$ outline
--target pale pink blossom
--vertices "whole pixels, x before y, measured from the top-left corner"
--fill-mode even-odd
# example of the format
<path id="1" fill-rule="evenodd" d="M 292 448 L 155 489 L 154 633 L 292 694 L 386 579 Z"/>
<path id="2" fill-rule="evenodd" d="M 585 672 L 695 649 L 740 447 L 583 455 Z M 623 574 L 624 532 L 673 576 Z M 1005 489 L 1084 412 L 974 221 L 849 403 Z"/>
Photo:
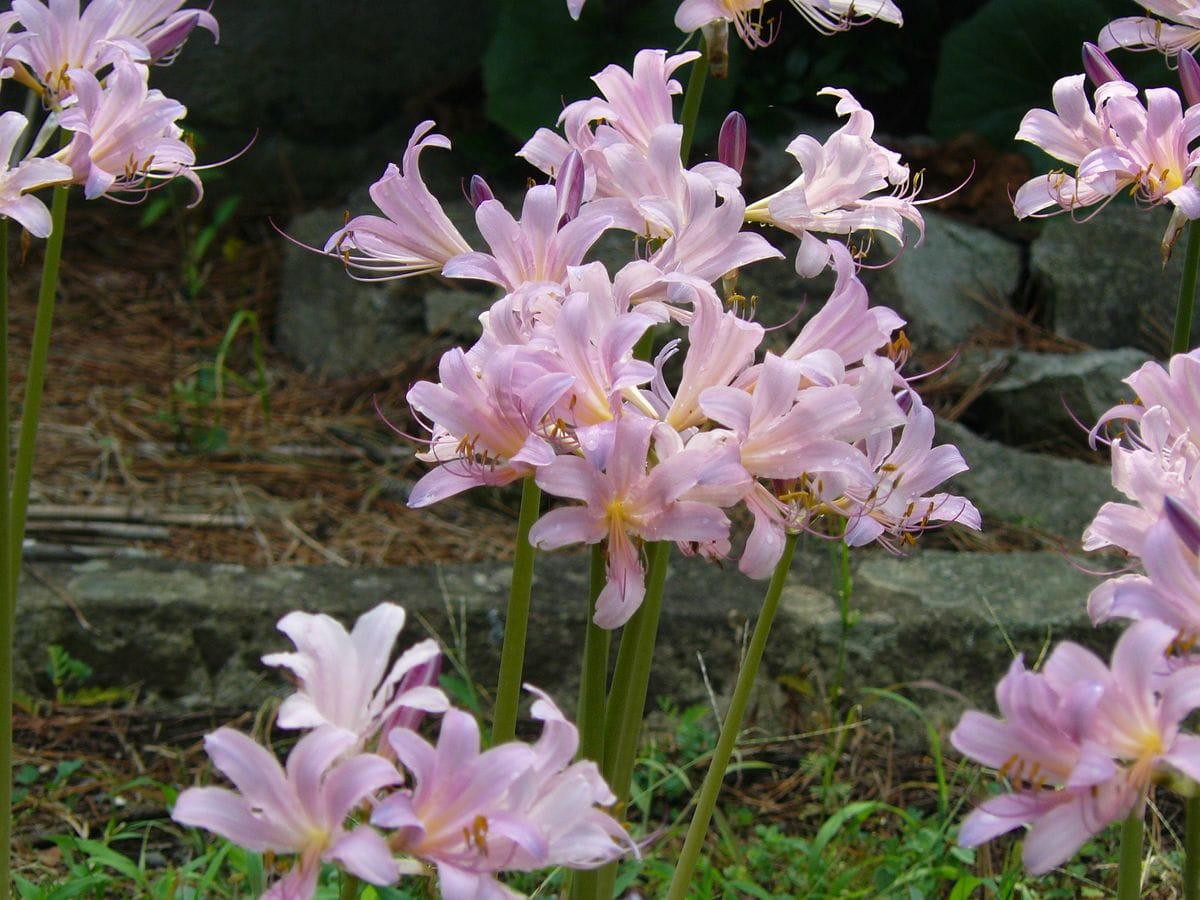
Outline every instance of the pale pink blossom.
<path id="1" fill-rule="evenodd" d="M 1120 47 L 1132 50 L 1156 50 L 1171 55 L 1200 46 L 1200 6 L 1192 0 L 1139 0 L 1139 4 L 1150 15 L 1118 18 L 1104 27 L 1098 37 L 1099 46 L 1105 51 Z"/>
<path id="2" fill-rule="evenodd" d="M 678 342 L 673 342 L 659 354 L 656 364 L 658 372 L 653 385 L 655 397 L 663 407 L 663 420 L 680 433 L 706 421 L 700 402 L 701 394 L 710 388 L 729 385 L 752 364 L 755 351 L 763 339 L 763 326 L 742 319 L 733 312 L 722 308 L 722 302 L 707 284 L 694 288 L 694 312 L 687 334 L 688 346 L 677 386 L 673 392 L 667 386 L 663 371 L 664 364 L 678 349 Z"/>
<path id="3" fill-rule="evenodd" d="M 207 29 L 215 38 L 219 38 L 219 26 L 210 12 L 202 9 L 180 9 L 187 0 L 119 0 L 120 10 L 109 26 L 109 38 L 131 38 L 144 45 L 148 61 L 156 63 L 169 63 L 174 57 L 195 27 Z M 92 6 L 98 1 L 92 0 Z"/>
<path id="4" fill-rule="evenodd" d="M 635 57 L 632 72 L 611 64 L 592 78 L 604 96 L 572 102 L 559 117 L 565 138 L 548 129 L 539 129 L 517 154 L 547 174 L 555 176 L 572 150 L 581 154 L 588 175 L 584 198 L 625 196 L 622 187 L 612 175 L 605 155 L 606 149 L 623 144 L 632 144 L 643 156 L 648 152 L 652 135 L 659 126 L 674 123 L 673 97 L 682 93 L 682 86 L 672 75 L 681 66 L 698 58 L 700 53 L 693 51 L 668 56 L 665 50 L 643 49 Z"/>
<path id="5" fill-rule="evenodd" d="M 28 158 L 8 168 L 14 149 L 28 125 L 26 118 L 18 112 L 10 111 L 0 115 L 0 162 L 6 167 L 0 170 L 0 215 L 15 220 L 34 237 L 45 238 L 50 234 L 52 223 L 49 211 L 43 201 L 29 193 L 53 184 L 70 182 L 73 176 L 70 166 L 49 158 Z"/>
<path id="6" fill-rule="evenodd" d="M 474 486 L 507 484 L 531 473 L 535 468 L 549 464 L 556 455 L 547 415 L 571 387 L 574 377 L 557 369 L 556 360 L 543 358 L 547 352 L 507 345 L 488 355 L 477 369 L 459 347 L 446 351 L 439 364 L 440 383 L 418 382 L 406 395 L 413 410 L 430 420 L 431 440 L 429 449 L 418 458 L 439 464 L 414 486 L 408 502 L 413 509 L 426 506 Z"/>
<path id="7" fill-rule="evenodd" d="M 423 181 L 419 168 L 420 153 L 427 147 L 450 148 L 450 141 L 441 134 L 429 134 L 435 124 L 427 119 L 414 129 L 402 159 L 402 168 L 390 163 L 382 178 L 370 187 L 369 194 L 384 216 L 364 215 L 351 219 L 329 238 L 324 250 L 339 255 L 350 269 L 364 273 L 369 280 L 404 277 L 438 271 L 451 259 L 471 249 Z"/>
<path id="8" fill-rule="evenodd" d="M 811 468 L 846 451 L 845 444 L 831 436 L 858 416 L 860 409 L 850 386 L 842 384 L 799 389 L 805 373 L 800 363 L 769 355 L 761 368 L 752 393 L 736 387 L 711 387 L 700 395 L 700 407 L 711 420 L 725 427 L 700 433 L 688 446 L 697 447 L 711 443 L 736 445 L 741 465 L 755 478 L 786 482 L 798 481 Z M 756 481 L 753 492 L 744 499 L 755 520 L 738 565 L 741 572 L 755 579 L 769 576 L 783 551 L 787 522 L 787 508 L 762 484 Z"/>
<path id="9" fill-rule="evenodd" d="M 624 624 L 640 605 L 645 595 L 645 572 L 637 540 L 705 542 L 727 539 L 730 523 L 724 513 L 712 504 L 683 498 L 700 484 L 728 486 L 739 496 L 749 484 L 749 477 L 738 463 L 734 448 L 683 450 L 648 468 L 648 458 L 655 421 L 629 412 L 607 434 L 599 433 L 595 442 L 582 448 L 584 457 L 562 455 L 537 471 L 536 480 L 543 490 L 556 496 L 583 501 L 583 506 L 561 506 L 543 515 L 530 530 L 530 542 L 541 549 L 554 549 L 573 543 L 595 544 L 606 540 L 606 584 L 597 600 L 594 622 L 609 630 Z"/>
<path id="10" fill-rule="evenodd" d="M 388 885 L 398 878 L 401 872 L 382 836 L 366 825 L 347 830 L 344 825 L 349 814 L 382 788 L 402 782 L 402 777 L 387 760 L 372 754 L 349 755 L 356 741 L 352 734 L 333 728 L 322 728 L 303 736 L 290 753 L 284 770 L 270 751 L 234 729 L 223 727 L 205 738 L 205 747 L 215 767 L 232 781 L 238 792 L 216 787 L 189 788 L 179 795 L 171 815 L 178 823 L 207 829 L 251 851 L 300 855 L 290 872 L 263 895 L 266 900 L 305 900 L 314 896 L 321 862 L 336 862 L 357 877 L 371 884 Z"/>
<path id="11" fill-rule="evenodd" d="M 544 285 L 560 288 L 567 282 L 568 268 L 581 263 L 586 252 L 614 221 L 604 205 L 585 204 L 577 216 L 564 223 L 564 201 L 555 185 L 536 185 L 526 192 L 519 222 L 510 214 L 499 200 L 484 200 L 476 211 L 476 222 L 492 253 L 468 251 L 448 261 L 442 269 L 447 277 L 477 279 L 496 284 L 509 293 Z"/>
<path id="12" fill-rule="evenodd" d="M 188 181 L 195 190 L 193 205 L 201 200 L 204 188 L 194 169 L 195 155 L 176 122 L 187 114 L 185 106 L 148 87 L 146 66 L 123 62 L 117 64 L 102 85 L 90 71 L 75 68 L 69 71 L 74 92 L 73 103 L 60 114 L 60 126 L 75 134 L 70 143 L 55 156 L 73 169 L 75 181 L 83 186 L 86 199 L 132 192 L 142 194 L 153 188 L 153 182 L 164 182 L 179 177 Z"/>
<path id="13" fill-rule="evenodd" d="M 521 896 L 497 882 L 494 875 L 503 871 L 526 871 L 559 864 L 582 869 L 600 865 L 635 849 L 623 828 L 597 805 L 615 801 L 592 762 L 571 763 L 578 735 L 548 698 L 539 693 L 533 714 L 545 723 L 542 736 L 534 746 L 512 741 L 480 753 L 479 727 L 469 714 L 452 709 L 443 717 L 436 747 L 413 732 L 397 728 L 389 735 L 395 754 L 410 776 L 414 787 L 395 792 L 379 804 L 372 816 L 372 824 L 393 830 L 389 840 L 394 850 L 411 860 L 401 864 L 407 872 L 420 873 L 424 863 L 436 866 L 441 894 L 447 900 L 506 898 Z"/>
<path id="14" fill-rule="evenodd" d="M 821 33 L 830 34 L 877 19 L 898 26 L 903 24 L 902 12 L 892 0 L 789 0 L 803 17 Z"/>
<path id="15" fill-rule="evenodd" d="M 1058 117 L 1037 109 L 1027 115 L 1016 137 L 1032 142 L 1077 168 L 1073 175 L 1063 170 L 1036 177 L 1020 187 L 1014 198 L 1014 211 L 1020 219 L 1049 209 L 1074 210 L 1093 205 L 1128 189 L 1147 206 L 1169 203 L 1188 219 L 1200 218 L 1200 190 L 1191 180 L 1200 161 L 1200 150 L 1189 150 L 1189 146 L 1200 133 L 1200 108 L 1183 109 L 1177 92 L 1167 88 L 1147 89 L 1145 105 L 1137 96 L 1136 88 L 1124 81 L 1110 81 L 1096 88 L 1094 112 L 1089 110 L 1084 92 L 1084 76 L 1060 80 L 1054 93 Z"/>
<path id="16" fill-rule="evenodd" d="M 700 30 L 714 22 L 732 23 L 740 39 L 750 48 L 766 47 L 771 42 L 772 34 L 769 27 L 764 37 L 764 11 L 767 0 L 683 0 L 677 9 L 674 20 L 676 27 L 686 33 Z"/>
<path id="17" fill-rule="evenodd" d="M 86 70 L 94 75 L 119 60 L 148 61 L 145 46 L 132 38 L 113 35 L 112 28 L 122 13 L 123 0 L 93 0 L 81 12 L 79 0 L 13 0 L 12 9 L 24 30 L 25 37 L 8 50 L 8 61 L 22 63 L 45 92 L 44 100 L 53 107 L 74 92 L 74 76 L 70 70 Z"/>
<path id="18" fill-rule="evenodd" d="M 1027 868 L 1037 875 L 1065 862 L 1090 837 L 1110 823 L 1141 810 L 1152 778 L 1180 773 L 1193 779 L 1200 775 L 1200 738 L 1182 731 L 1183 720 L 1200 704 L 1200 668 L 1171 666 L 1165 655 L 1177 637 L 1174 628 L 1159 622 L 1145 621 L 1133 624 L 1116 643 L 1110 668 L 1088 651 L 1070 642 L 1057 645 L 1041 674 L 1026 673 L 1019 658 L 996 689 L 1003 720 L 968 711 L 950 737 L 955 747 L 971 758 L 993 768 L 1013 782 L 1017 792 L 984 802 L 963 824 L 959 840 L 965 846 L 975 846 L 1019 826 L 1032 823 L 1022 854 Z"/>
<path id="19" fill-rule="evenodd" d="M 881 146 L 873 139 L 874 119 L 846 89 L 825 88 L 819 93 L 838 97 L 836 111 L 848 121 L 823 144 L 807 134 L 796 137 L 786 150 L 798 160 L 803 174 L 783 189 L 746 207 L 746 220 L 772 225 L 802 238 L 795 265 L 799 274 L 814 275 L 830 264 L 829 244 L 817 234 L 847 235 L 862 232 L 887 234 L 902 247 L 907 244 L 905 222 L 916 228 L 919 241 L 924 231 L 924 220 L 918 208 L 908 167 L 902 164 L 898 154 Z"/>
<path id="20" fill-rule="evenodd" d="M 382 729 L 399 715 L 401 708 L 442 713 L 449 705 L 444 693 L 428 681 L 414 684 L 407 678 L 419 667 L 430 673 L 429 664 L 440 657 L 440 650 L 434 640 L 424 640 L 407 649 L 388 667 L 393 647 L 407 617 L 403 608 L 391 603 L 382 603 L 358 618 L 351 633 L 329 615 L 293 611 L 282 618 L 276 626 L 294 642 L 297 651 L 267 654 L 261 659 L 265 665 L 288 668 L 297 680 L 298 691 L 284 699 L 276 715 L 279 727 L 293 729 L 333 726 L 355 735 L 358 747 L 372 746 Z"/>

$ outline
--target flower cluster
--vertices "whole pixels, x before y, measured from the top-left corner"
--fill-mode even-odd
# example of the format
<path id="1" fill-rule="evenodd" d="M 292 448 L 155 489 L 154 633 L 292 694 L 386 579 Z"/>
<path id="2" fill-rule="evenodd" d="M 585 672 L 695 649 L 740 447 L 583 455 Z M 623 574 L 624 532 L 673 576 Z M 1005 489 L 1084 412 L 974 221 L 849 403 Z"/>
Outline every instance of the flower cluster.
<path id="1" fill-rule="evenodd" d="M 987 801 L 964 822 L 959 841 L 970 847 L 1026 823 L 1033 823 L 1023 854 L 1027 867 L 1037 874 L 1065 862 L 1092 834 L 1142 808 L 1151 782 L 1200 779 L 1200 737 L 1181 733 L 1182 721 L 1200 705 L 1200 662 L 1190 652 L 1200 633 L 1200 480 L 1195 477 L 1200 459 L 1200 351 L 1174 356 L 1166 368 L 1152 361 L 1125 380 L 1141 400 L 1115 407 L 1103 416 L 1092 435 L 1119 421 L 1124 427 L 1111 441 L 1113 483 L 1131 502 L 1107 502 L 1084 533 L 1084 549 L 1117 548 L 1139 558 L 1145 571 L 1108 579 L 1092 591 L 1087 606 L 1095 624 L 1114 619 L 1134 620 L 1114 651 L 1111 671 L 1089 652 L 1071 643 L 1059 644 L 1040 673 L 1027 672 L 1018 658 L 996 690 L 1003 721 L 969 711 L 952 734 L 953 744 L 966 755 L 997 770 L 1014 784 L 1015 793 Z"/>
<path id="2" fill-rule="evenodd" d="M 250 850 L 296 855 L 295 865 L 264 896 L 297 900 L 314 896 L 321 862 L 334 863 L 369 884 L 387 885 L 435 866 L 444 898 L 518 897 L 495 879 L 497 872 L 534 870 L 556 865 L 589 869 L 636 850 L 622 826 L 599 807 L 615 800 L 592 762 L 572 762 L 578 743 L 577 731 L 546 695 L 534 689 L 533 716 L 544 724 L 540 738 L 532 744 L 512 742 L 481 752 L 479 728 L 471 715 L 451 707 L 436 683 L 441 655 L 432 639 L 415 644 L 389 665 L 393 645 L 406 620 L 403 608 L 385 602 L 360 617 L 350 633 L 330 616 L 292 611 L 278 623 L 295 645 L 295 652 L 267 654 L 263 663 L 291 670 L 299 688 L 279 707 L 278 727 L 309 730 L 293 746 L 283 767 L 269 750 L 231 727 L 207 735 L 204 745 L 213 763 L 237 788 L 195 787 L 182 791 L 171 814 L 177 822 L 208 829 Z M 431 745 L 417 731 L 426 714 L 442 715 L 437 742 Z"/>
<path id="3" fill-rule="evenodd" d="M 1084 44 L 1084 74 L 1062 77 L 1053 85 L 1053 112 L 1038 108 L 1025 114 L 1016 137 L 1036 145 L 1074 170 L 1062 169 L 1038 176 L 1021 186 L 1013 199 L 1017 218 L 1081 209 L 1106 201 L 1126 190 L 1147 206 L 1170 204 L 1178 221 L 1168 233 L 1167 249 L 1182 222 L 1200 218 L 1200 189 L 1195 182 L 1200 161 L 1200 106 L 1200 67 L 1178 38 L 1172 37 L 1153 19 L 1122 19 L 1110 24 L 1100 35 L 1100 45 Z M 1162 49 L 1176 52 L 1184 95 L 1169 87 L 1148 88 L 1140 94 L 1137 86 L 1127 81 L 1101 48 L 1121 46 L 1149 48 L 1149 30 L 1162 37 Z M 1088 80 L 1095 85 L 1089 100 Z"/>
<path id="4" fill-rule="evenodd" d="M 77 0 L 14 0 L 11 11 L 0 14 L 0 78 L 17 81 L 37 94 L 48 114 L 36 129 L 21 113 L 7 112 L 0 117 L 0 214 L 14 219 L 36 237 L 47 237 L 52 226 L 47 208 L 31 192 L 55 184 L 80 184 L 88 199 L 145 193 L 153 184 L 182 176 L 193 185 L 197 202 L 203 190 L 195 169 L 195 155 L 177 122 L 187 113 L 184 106 L 148 86 L 150 65 L 170 62 L 196 26 L 218 35 L 217 22 L 208 11 L 182 8 L 184 0 L 94 0 L 81 11 Z M 50 155 L 38 156 L 59 127 L 72 136 L 65 146 Z"/>
<path id="5" fill-rule="evenodd" d="M 553 179 L 526 191 L 519 219 L 477 178 L 472 187 L 477 225 L 489 251 L 469 250 L 416 171 L 421 148 L 447 144 L 426 122 L 415 131 L 401 170 L 392 166 L 371 192 L 385 216 L 357 216 L 331 237 L 326 248 L 368 275 L 428 272 L 492 283 L 504 293 L 481 318 L 484 334 L 473 347 L 444 354 L 437 382 L 420 381 L 407 396 L 431 434 L 421 458 L 435 465 L 413 488 L 409 505 L 420 508 L 477 485 L 499 485 L 530 477 L 547 493 L 576 503 L 548 511 L 533 527 L 529 540 L 542 549 L 604 543 L 608 582 L 597 604 L 596 623 L 614 629 L 636 612 L 644 592 L 643 543 L 674 540 L 684 551 L 721 559 L 733 552 L 729 509 L 743 504 L 755 522 L 741 549 L 739 567 L 751 577 L 766 577 L 780 557 L 786 532 L 807 529 L 845 537 L 850 544 L 907 542 L 925 528 L 953 521 L 977 529 L 979 514 L 967 500 L 934 489 L 966 466 L 956 448 L 933 446 L 933 417 L 897 370 L 905 355 L 900 317 L 887 308 L 870 308 L 851 248 L 810 234 L 880 230 L 903 240 L 903 222 L 921 223 L 910 197 L 863 199 L 866 194 L 904 181 L 908 169 L 871 139 L 872 119 L 847 91 L 832 91 L 849 123 L 824 146 L 805 136 L 793 143 L 807 176 L 748 209 L 739 190 L 744 123 L 733 117 L 722 138 L 721 158 L 686 169 L 680 162 L 681 128 L 673 118 L 674 73 L 696 56 L 643 49 L 629 71 L 611 65 L 593 78 L 603 95 L 567 105 L 560 120 L 562 134 L 541 129 L 520 153 Z M 744 230 L 746 221 L 776 222 L 801 238 L 806 270 L 834 267 L 838 281 L 826 303 L 782 354 L 757 357 L 766 330 L 747 318 L 738 296 L 722 297 L 712 284 L 731 285 L 739 267 L 782 254 L 757 232 Z M 632 232 L 640 252 L 615 274 L 585 254 L 610 228 Z M 651 359 L 634 348 L 663 322 L 683 330 Z"/>

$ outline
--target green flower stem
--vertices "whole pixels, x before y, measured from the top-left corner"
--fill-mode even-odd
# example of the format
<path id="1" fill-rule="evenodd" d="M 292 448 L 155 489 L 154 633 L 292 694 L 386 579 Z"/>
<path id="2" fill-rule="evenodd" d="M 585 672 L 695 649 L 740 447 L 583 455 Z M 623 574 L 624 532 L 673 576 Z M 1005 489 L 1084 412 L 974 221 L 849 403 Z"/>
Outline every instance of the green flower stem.
<path id="1" fill-rule="evenodd" d="M 1130 814 L 1122 824 L 1117 895 L 1117 900 L 1137 900 L 1140 896 L 1142 861 L 1142 849 L 1144 826 L 1144 812 L 1139 808 Z"/>
<path id="2" fill-rule="evenodd" d="M 611 632 L 596 625 L 593 621 L 597 599 L 606 582 L 606 559 L 603 544 L 594 544 L 591 552 L 588 615 L 584 646 L 584 664 L 582 669 L 578 712 L 578 724 L 580 735 L 580 757 L 601 764 L 604 757 L 604 730 L 606 685 L 611 636 Z"/>
<path id="3" fill-rule="evenodd" d="M 699 50 L 702 55 L 692 63 L 680 117 L 680 124 L 682 125 L 681 158 L 686 167 L 689 157 L 709 67 L 705 39 L 701 36 Z"/>
<path id="4" fill-rule="evenodd" d="M 623 632 L 606 713 L 605 760 L 603 771 L 610 788 L 617 797 L 618 806 L 624 805 L 628 797 L 643 715 L 666 578 L 671 542 L 657 542 L 650 545 L 650 559 L 645 598 Z"/>
<path id="5" fill-rule="evenodd" d="M 1200 796 L 1188 796 L 1185 805 L 1186 818 L 1185 831 L 1185 857 L 1183 870 L 1182 887 L 1184 900 L 1200 900 Z"/>
<path id="6" fill-rule="evenodd" d="M 64 235 L 69 186 L 61 185 L 54 188 L 51 207 L 52 229 L 46 245 L 34 332 L 26 383 L 19 440 L 13 477 L 9 536 L 10 554 L 8 603 L 15 608 L 17 583 L 19 579 L 25 525 L 44 383 Z"/>
<path id="7" fill-rule="evenodd" d="M 11 578 L 9 478 L 11 434 L 8 389 L 8 219 L 0 216 L 0 437 L 0 562 L 0 588 L 4 593 L 0 611 L 0 847 L 10 848 L 12 835 L 13 665 L 13 648 L 15 628 L 15 598 L 10 588 L 13 582 Z M 0 898 L 8 899 L 11 882 L 11 853 L 6 851 L 0 854 Z"/>
<path id="8" fill-rule="evenodd" d="M 772 576 L 745 658 L 740 669 L 719 738 L 697 799 L 693 815 L 668 893 L 668 900 L 683 900 L 686 896 L 697 865 L 727 767 L 732 754 L 791 564 L 798 535 L 789 534 L 781 557 Z"/>
<path id="9" fill-rule="evenodd" d="M 522 682 L 522 677 L 534 568 L 534 550 L 529 541 L 529 532 L 539 513 L 541 492 L 532 476 L 527 476 L 523 481 L 515 551 L 496 696 L 492 736 L 494 746 L 514 739 Z"/>
<path id="10" fill-rule="evenodd" d="M 359 879 L 347 872 L 343 871 L 340 874 L 340 881 L 339 900 L 356 900 L 360 895 L 360 889 L 361 883 Z"/>
<path id="11" fill-rule="evenodd" d="M 1188 238 L 1171 348 L 1171 354 L 1186 353 L 1190 348 L 1190 339 L 1194 306 L 1197 284 L 1197 274 L 1200 269 L 1200 229 L 1193 220 L 1188 226 Z"/>
<path id="12" fill-rule="evenodd" d="M 601 765 L 604 757 L 605 741 L 605 702 L 607 673 L 611 639 L 611 632 L 594 624 L 595 603 L 606 582 L 606 556 L 603 544 L 595 544 L 591 551 L 588 617 L 584 648 L 584 661 L 581 677 L 578 717 L 581 759 L 589 759 Z M 600 897 L 600 870 L 593 869 L 573 871 L 570 880 L 570 897 L 574 900 L 588 900 Z"/>
<path id="13" fill-rule="evenodd" d="M 657 542 L 649 546 L 650 558 L 646 594 L 638 610 L 624 626 L 607 705 L 604 756 L 601 771 L 616 798 L 615 810 L 619 816 L 627 803 L 640 732 L 663 597 L 671 542 Z M 582 882 L 579 897 L 591 900 L 610 900 L 613 896 L 618 864 L 614 861 L 588 875 Z"/>

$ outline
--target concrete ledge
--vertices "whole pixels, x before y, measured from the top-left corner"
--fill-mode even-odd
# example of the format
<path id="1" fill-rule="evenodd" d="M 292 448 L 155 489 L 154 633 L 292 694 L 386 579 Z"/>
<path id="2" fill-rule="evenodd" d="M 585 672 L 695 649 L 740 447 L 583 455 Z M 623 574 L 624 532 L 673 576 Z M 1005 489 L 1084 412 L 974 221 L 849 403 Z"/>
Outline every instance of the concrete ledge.
<path id="1" fill-rule="evenodd" d="M 94 561 L 31 566 L 23 581 L 18 620 L 17 685 L 29 690 L 44 666 L 47 645 L 57 643 L 95 669 L 94 685 L 139 687 L 145 701 L 186 708 L 213 706 L 252 707 L 287 690 L 281 675 L 258 662 L 263 653 L 291 647 L 274 625 L 283 614 L 295 608 L 329 613 L 347 623 L 383 599 L 399 602 L 411 613 L 401 643 L 415 642 L 432 630 L 453 649 L 457 634 L 465 635 L 467 662 L 476 681 L 490 688 L 496 675 L 510 567 L 503 563 L 376 569 L 317 567 L 259 569 L 150 561 Z M 1035 661 L 1050 640 L 1071 639 L 1093 646 L 1106 657 L 1116 632 L 1093 629 L 1085 616 L 1085 596 L 1097 579 L 1079 572 L 1058 554 L 977 554 L 928 551 L 900 559 L 872 550 L 854 555 L 854 607 L 859 617 L 849 636 L 847 688 L 906 686 L 935 722 L 950 727 L 968 701 L 990 711 L 994 686 L 1011 662 L 1013 648 Z M 708 700 L 696 654 L 702 654 L 713 690 L 727 695 L 738 658 L 766 586 L 731 571 L 674 555 L 650 692 L 682 707 Z M 765 674 L 827 684 L 836 658 L 840 628 L 829 555 L 825 544 L 811 539 L 793 567 L 766 657 Z M 539 558 L 525 680 L 549 690 L 569 709 L 574 706 L 582 648 L 586 556 L 554 554 Z M 754 719 L 766 728 L 786 727 L 778 715 L 782 691 L 775 680 L 762 679 Z M 898 707 L 877 703 L 866 715 L 896 725 L 903 746 L 919 747 L 925 738 Z"/>

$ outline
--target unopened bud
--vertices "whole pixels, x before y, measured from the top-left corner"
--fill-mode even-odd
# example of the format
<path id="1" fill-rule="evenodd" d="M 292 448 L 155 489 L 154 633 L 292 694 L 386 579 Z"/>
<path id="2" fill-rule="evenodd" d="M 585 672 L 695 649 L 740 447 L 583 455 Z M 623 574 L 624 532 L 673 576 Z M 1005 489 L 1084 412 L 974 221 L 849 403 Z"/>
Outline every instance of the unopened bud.
<path id="1" fill-rule="evenodd" d="M 718 160 L 741 174 L 745 159 L 747 143 L 747 123 L 744 115 L 737 111 L 732 111 L 727 115 L 720 129 L 718 140 Z"/>
<path id="2" fill-rule="evenodd" d="M 585 182 L 585 170 L 581 155 L 577 150 L 571 152 L 565 159 L 556 178 L 559 206 L 559 227 L 578 216 L 582 204 Z"/>
<path id="3" fill-rule="evenodd" d="M 476 174 L 471 177 L 469 184 L 468 199 L 472 207 L 477 209 L 483 202 L 490 200 L 495 199 L 494 194 L 487 183 L 482 176 Z"/>
<path id="4" fill-rule="evenodd" d="M 1112 81 L 1121 81 L 1125 80 L 1121 73 L 1104 52 L 1097 45 L 1086 41 L 1083 45 L 1082 55 L 1084 72 L 1096 87 Z"/>
<path id="5" fill-rule="evenodd" d="M 1165 519 L 1169 522 L 1176 534 L 1193 555 L 1200 554 L 1200 523 L 1195 514 L 1182 503 L 1174 498 L 1169 496 L 1164 499 L 1164 511 Z"/>
<path id="6" fill-rule="evenodd" d="M 181 17 L 146 44 L 151 63 L 161 64 L 170 62 L 178 52 L 192 31 L 200 21 L 200 15 L 197 11 L 194 15 Z"/>
<path id="7" fill-rule="evenodd" d="M 1179 74 L 1186 105 L 1190 107 L 1200 103 L 1200 65 L 1191 52 L 1186 50 L 1180 52 L 1177 57 Z"/>

